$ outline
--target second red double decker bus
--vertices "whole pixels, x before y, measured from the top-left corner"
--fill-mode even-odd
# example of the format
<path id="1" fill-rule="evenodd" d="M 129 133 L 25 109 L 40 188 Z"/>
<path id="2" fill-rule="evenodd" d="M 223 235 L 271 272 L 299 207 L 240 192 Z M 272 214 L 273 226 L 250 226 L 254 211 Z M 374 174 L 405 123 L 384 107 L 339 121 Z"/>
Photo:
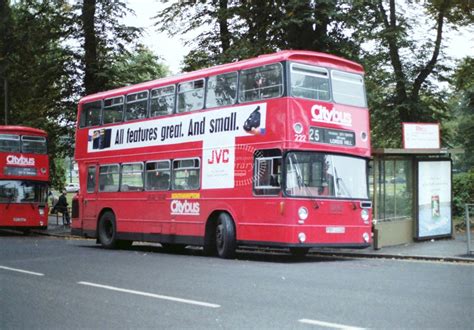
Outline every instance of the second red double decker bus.
<path id="1" fill-rule="evenodd" d="M 20 126 L 0 126 L 0 228 L 15 229 L 27 232 L 31 229 L 46 229 L 48 222 L 48 210 L 47 197 L 49 186 L 49 161 L 47 153 L 47 135 L 45 131 L 33 128 Z"/>
<path id="2" fill-rule="evenodd" d="M 78 163 L 81 189 L 73 204 L 73 234 L 96 238 L 105 247 L 129 246 L 133 241 L 155 241 L 169 247 L 180 248 L 190 244 L 204 246 L 204 252 L 226 258 L 233 257 L 238 245 L 288 247 L 293 254 L 306 254 L 311 247 L 341 247 L 364 248 L 371 244 L 371 204 L 368 194 L 368 161 L 370 157 L 369 115 L 363 80 L 364 72 L 359 64 L 328 54 L 305 51 L 283 51 L 277 53 L 87 96 L 79 102 L 75 157 Z"/>

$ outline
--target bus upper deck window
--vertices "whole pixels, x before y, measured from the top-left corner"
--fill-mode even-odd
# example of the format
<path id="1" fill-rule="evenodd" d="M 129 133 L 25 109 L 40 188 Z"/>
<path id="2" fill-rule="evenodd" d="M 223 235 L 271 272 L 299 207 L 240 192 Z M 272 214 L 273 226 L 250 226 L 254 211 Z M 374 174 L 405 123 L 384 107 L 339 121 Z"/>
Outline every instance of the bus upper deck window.
<path id="1" fill-rule="evenodd" d="M 102 103 L 101 101 L 93 101 L 95 102 L 85 103 L 82 106 L 82 110 L 80 118 L 80 127 L 87 127 L 96 126 L 100 125 L 101 121 L 100 120 L 101 115 Z"/>
<path id="2" fill-rule="evenodd" d="M 0 152 L 20 152 L 20 137 L 19 135 L 9 134 L 0 134 Z"/>
<path id="3" fill-rule="evenodd" d="M 45 137 L 33 136 L 22 136 L 22 152 L 27 153 L 42 154 L 46 154 L 47 152 L 47 144 L 46 139 Z"/>
<path id="4" fill-rule="evenodd" d="M 278 97 L 283 95 L 283 69 L 281 63 L 272 64 L 246 70 L 242 70 L 240 75 L 239 90 L 239 102 L 249 102 L 264 99 Z"/>
<path id="5" fill-rule="evenodd" d="M 237 84 L 237 73 L 235 72 L 209 77 L 207 83 L 206 106 L 208 108 L 230 105 L 234 104 L 236 102 Z"/>
<path id="6" fill-rule="evenodd" d="M 178 103 L 177 108 L 179 113 L 193 111 L 202 109 L 204 105 L 204 79 L 194 80 L 196 81 L 185 82 L 178 85 Z"/>
<path id="7" fill-rule="evenodd" d="M 174 110 L 175 98 L 175 85 L 171 85 L 162 87 L 151 90 L 150 111 L 150 117 L 154 117 L 172 114 Z"/>
<path id="8" fill-rule="evenodd" d="M 128 120 L 141 119 L 146 118 L 147 114 L 148 96 L 148 91 L 143 91 L 136 93 L 127 95 L 126 100 L 125 120 L 128 121 Z"/>
<path id="9" fill-rule="evenodd" d="M 124 99 L 123 95 L 119 97 L 111 98 L 104 100 L 103 118 L 103 122 L 104 124 L 121 122 L 123 117 Z"/>
<path id="10" fill-rule="evenodd" d="M 291 96 L 309 99 L 322 100 L 326 101 L 330 100 L 329 75 L 327 69 L 298 63 L 291 63 Z"/>
<path id="11" fill-rule="evenodd" d="M 355 74 L 351 73 L 334 70 L 332 70 L 331 73 L 332 86 L 334 101 L 338 103 L 355 106 L 362 107 L 366 107 L 366 100 L 364 87 L 363 76 L 359 74 Z"/>

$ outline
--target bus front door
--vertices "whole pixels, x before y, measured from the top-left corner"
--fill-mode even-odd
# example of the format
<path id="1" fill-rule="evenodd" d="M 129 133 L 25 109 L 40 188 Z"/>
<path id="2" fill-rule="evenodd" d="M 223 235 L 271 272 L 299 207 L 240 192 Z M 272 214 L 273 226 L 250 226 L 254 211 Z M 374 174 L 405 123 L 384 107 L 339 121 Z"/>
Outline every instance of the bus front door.
<path id="1" fill-rule="evenodd" d="M 97 221 L 97 208 L 98 198 L 97 194 L 98 184 L 98 179 L 97 164 L 87 164 L 86 168 L 87 174 L 87 185 L 86 190 L 83 195 L 82 206 L 82 229 L 85 231 L 96 231 Z"/>

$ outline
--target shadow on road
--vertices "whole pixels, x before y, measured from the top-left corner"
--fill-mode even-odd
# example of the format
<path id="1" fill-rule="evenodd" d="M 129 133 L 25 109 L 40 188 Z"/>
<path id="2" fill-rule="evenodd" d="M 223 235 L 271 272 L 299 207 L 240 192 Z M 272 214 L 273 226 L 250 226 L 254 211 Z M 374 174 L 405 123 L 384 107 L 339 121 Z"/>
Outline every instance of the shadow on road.
<path id="1" fill-rule="evenodd" d="M 238 249 L 235 258 L 229 260 L 235 260 L 257 262 L 265 262 L 291 264 L 294 263 L 308 263 L 344 261 L 349 261 L 353 258 L 330 256 L 320 255 L 311 252 L 306 256 L 302 257 L 292 256 L 286 249 L 272 249 L 252 248 L 247 247 Z M 218 259 L 216 256 L 205 256 L 201 247 L 189 246 L 183 249 L 176 249 L 176 250 L 164 248 L 159 243 L 135 243 L 131 247 L 114 251 L 149 253 L 153 253 L 166 255 L 183 256 L 189 256 L 207 258 L 213 258 Z M 102 250 L 107 250 L 98 245 L 81 245 L 81 247 Z M 219 260 L 226 261 L 223 259 L 219 259 Z"/>
<path id="2" fill-rule="evenodd" d="M 30 236 L 32 237 L 36 237 L 41 236 L 31 232 L 23 232 L 22 230 L 6 229 L 0 229 L 0 237 L 26 237 Z"/>

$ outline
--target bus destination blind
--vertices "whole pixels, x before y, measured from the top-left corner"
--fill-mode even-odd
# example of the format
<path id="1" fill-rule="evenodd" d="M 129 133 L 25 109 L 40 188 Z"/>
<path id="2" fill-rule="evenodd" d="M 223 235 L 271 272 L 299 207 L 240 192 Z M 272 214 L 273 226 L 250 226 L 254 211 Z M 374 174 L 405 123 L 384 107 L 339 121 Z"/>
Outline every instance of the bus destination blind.
<path id="1" fill-rule="evenodd" d="M 351 147 L 355 146 L 355 133 L 351 131 L 344 130 L 340 130 L 318 127 L 311 126 L 309 129 L 309 141 L 315 143 L 322 143 L 342 146 Z"/>

